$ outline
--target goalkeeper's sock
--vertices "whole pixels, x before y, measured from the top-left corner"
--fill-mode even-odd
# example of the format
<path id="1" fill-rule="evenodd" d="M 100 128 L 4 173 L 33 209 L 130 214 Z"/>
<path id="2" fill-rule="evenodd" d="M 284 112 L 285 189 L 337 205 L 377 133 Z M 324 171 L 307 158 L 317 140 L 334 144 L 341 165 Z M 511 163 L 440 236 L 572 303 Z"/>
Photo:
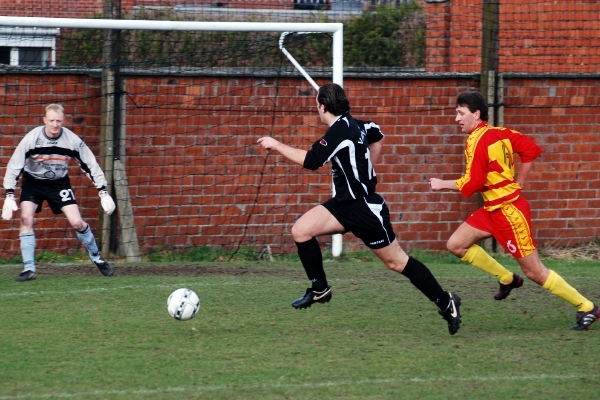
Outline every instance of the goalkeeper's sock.
<path id="1" fill-rule="evenodd" d="M 91 261 L 98 261 L 100 257 L 99 252 L 96 241 L 89 225 L 89 223 L 85 230 L 81 232 L 76 230 L 76 234 L 79 239 L 84 245 L 88 251 Z"/>
<path id="2" fill-rule="evenodd" d="M 464 257 L 460 259 L 467 262 L 492 275 L 496 276 L 500 283 L 507 285 L 513 281 L 514 274 L 503 266 L 490 256 L 478 245 L 472 245 L 468 250 Z"/>
<path id="3" fill-rule="evenodd" d="M 308 278 L 312 283 L 312 289 L 315 291 L 320 292 L 326 289 L 328 285 L 323 266 L 322 253 L 318 242 L 316 238 L 313 238 L 305 242 L 296 242 L 299 257 L 306 272 Z"/>
<path id="4" fill-rule="evenodd" d="M 19 235 L 20 241 L 20 245 L 23 261 L 24 266 L 24 270 L 30 270 L 34 272 L 36 271 L 35 260 L 34 261 L 35 249 L 35 235 L 32 231 L 31 233 L 24 233 Z"/>
<path id="5" fill-rule="evenodd" d="M 448 292 L 444 291 L 429 269 L 422 263 L 418 260 L 410 256 L 409 259 L 404 269 L 401 274 L 407 277 L 414 286 L 419 290 L 430 300 L 435 303 L 441 310 L 445 310 L 448 306 L 450 299 Z"/>
<path id="6" fill-rule="evenodd" d="M 579 293 L 576 289 L 571 286 L 559 275 L 550 269 L 550 273 L 546 281 L 542 287 L 559 297 L 573 305 L 581 312 L 588 312 L 594 308 L 594 304 Z"/>

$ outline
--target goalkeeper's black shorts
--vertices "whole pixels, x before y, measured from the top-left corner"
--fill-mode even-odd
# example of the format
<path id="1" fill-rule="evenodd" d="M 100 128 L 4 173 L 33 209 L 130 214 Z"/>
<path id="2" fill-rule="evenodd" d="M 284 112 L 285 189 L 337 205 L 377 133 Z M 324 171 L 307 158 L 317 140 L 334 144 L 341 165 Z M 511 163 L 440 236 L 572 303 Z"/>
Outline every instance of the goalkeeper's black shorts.
<path id="1" fill-rule="evenodd" d="M 77 204 L 68 176 L 60 179 L 54 180 L 37 179 L 32 177 L 28 174 L 24 173 L 20 196 L 20 202 L 29 201 L 37 204 L 36 213 L 42 212 L 42 205 L 45 199 L 54 214 L 61 214 L 64 206 L 72 204 Z"/>

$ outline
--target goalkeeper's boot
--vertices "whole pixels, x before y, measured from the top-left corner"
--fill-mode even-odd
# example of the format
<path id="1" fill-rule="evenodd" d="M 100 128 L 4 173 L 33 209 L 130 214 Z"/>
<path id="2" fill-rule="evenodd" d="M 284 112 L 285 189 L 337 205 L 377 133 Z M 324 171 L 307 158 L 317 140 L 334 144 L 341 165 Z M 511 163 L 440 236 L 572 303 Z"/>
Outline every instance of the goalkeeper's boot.
<path id="1" fill-rule="evenodd" d="M 570 327 L 571 330 L 589 330 L 591 324 L 600 319 L 600 308 L 595 304 L 594 307 L 591 311 L 585 312 L 577 312 L 576 317 L 576 324 Z"/>
<path id="2" fill-rule="evenodd" d="M 317 302 L 320 303 L 326 303 L 330 301 L 332 297 L 331 287 L 327 285 L 327 288 L 321 292 L 315 291 L 311 288 L 307 289 L 303 297 L 299 298 L 292 302 L 292 306 L 297 309 L 302 309 L 311 307 L 311 305 Z"/>
<path id="3" fill-rule="evenodd" d="M 94 261 L 93 259 L 92 261 L 103 275 L 105 276 L 109 276 L 109 277 L 114 275 L 114 272 L 111 266 L 100 256 L 98 256 L 98 258 Z"/>
<path id="4" fill-rule="evenodd" d="M 445 310 L 439 310 L 439 314 L 447 321 L 449 333 L 453 335 L 458 332 L 460 326 L 461 320 L 460 310 L 459 310 L 461 303 L 461 298 L 455 293 L 449 293 L 450 298 L 449 303 Z"/>
<path id="5" fill-rule="evenodd" d="M 506 285 L 499 282 L 499 289 L 495 295 L 494 294 L 494 299 L 498 300 L 502 300 L 508 297 L 512 290 L 523 286 L 523 278 L 516 274 L 513 274 L 513 281 Z"/>
<path id="6" fill-rule="evenodd" d="M 18 277 L 16 279 L 17 282 L 22 282 L 36 279 L 36 272 L 31 270 L 24 270 L 24 271 L 20 273 Z"/>

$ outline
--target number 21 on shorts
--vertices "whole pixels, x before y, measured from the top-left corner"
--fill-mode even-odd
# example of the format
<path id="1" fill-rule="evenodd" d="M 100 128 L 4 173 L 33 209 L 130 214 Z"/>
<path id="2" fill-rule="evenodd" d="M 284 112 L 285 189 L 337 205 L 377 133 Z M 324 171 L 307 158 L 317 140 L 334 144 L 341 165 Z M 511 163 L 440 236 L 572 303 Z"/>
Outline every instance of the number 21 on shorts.
<path id="1" fill-rule="evenodd" d="M 62 201 L 64 202 L 68 201 L 73 200 L 76 198 L 72 189 L 64 189 L 59 192 Z"/>

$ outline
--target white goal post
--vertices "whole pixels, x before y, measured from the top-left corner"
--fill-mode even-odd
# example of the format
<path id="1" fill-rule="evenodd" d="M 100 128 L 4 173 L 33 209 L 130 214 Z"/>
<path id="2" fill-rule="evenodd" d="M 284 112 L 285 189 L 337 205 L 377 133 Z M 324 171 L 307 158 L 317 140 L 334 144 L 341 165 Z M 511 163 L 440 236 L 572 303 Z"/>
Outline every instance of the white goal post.
<path id="1" fill-rule="evenodd" d="M 195 31 L 235 31 L 258 32 L 283 32 L 281 43 L 281 50 L 317 91 L 318 87 L 310 77 L 282 45 L 285 33 L 331 33 L 333 37 L 332 50 L 332 82 L 343 86 L 343 23 L 291 23 L 279 22 L 275 23 L 255 22 L 212 22 L 190 21 L 162 21 L 140 20 L 86 19 L 0 16 L 0 27 L 56 28 L 97 29 L 132 30 Z M 342 234 L 332 236 L 332 256 L 337 257 L 342 253 Z M 127 180 L 124 175 L 122 179 Z"/>
<path id="2" fill-rule="evenodd" d="M 15 27 L 62 28 L 135 30 L 153 30 L 204 31 L 235 31 L 258 32 L 321 32 L 333 34 L 332 57 L 332 81 L 343 87 L 343 23 L 286 23 L 242 22 L 211 22 L 189 21 L 165 21 L 131 20 L 89 19 L 50 18 L 26 17 L 12 17 L 0 16 L 0 26 Z"/>

